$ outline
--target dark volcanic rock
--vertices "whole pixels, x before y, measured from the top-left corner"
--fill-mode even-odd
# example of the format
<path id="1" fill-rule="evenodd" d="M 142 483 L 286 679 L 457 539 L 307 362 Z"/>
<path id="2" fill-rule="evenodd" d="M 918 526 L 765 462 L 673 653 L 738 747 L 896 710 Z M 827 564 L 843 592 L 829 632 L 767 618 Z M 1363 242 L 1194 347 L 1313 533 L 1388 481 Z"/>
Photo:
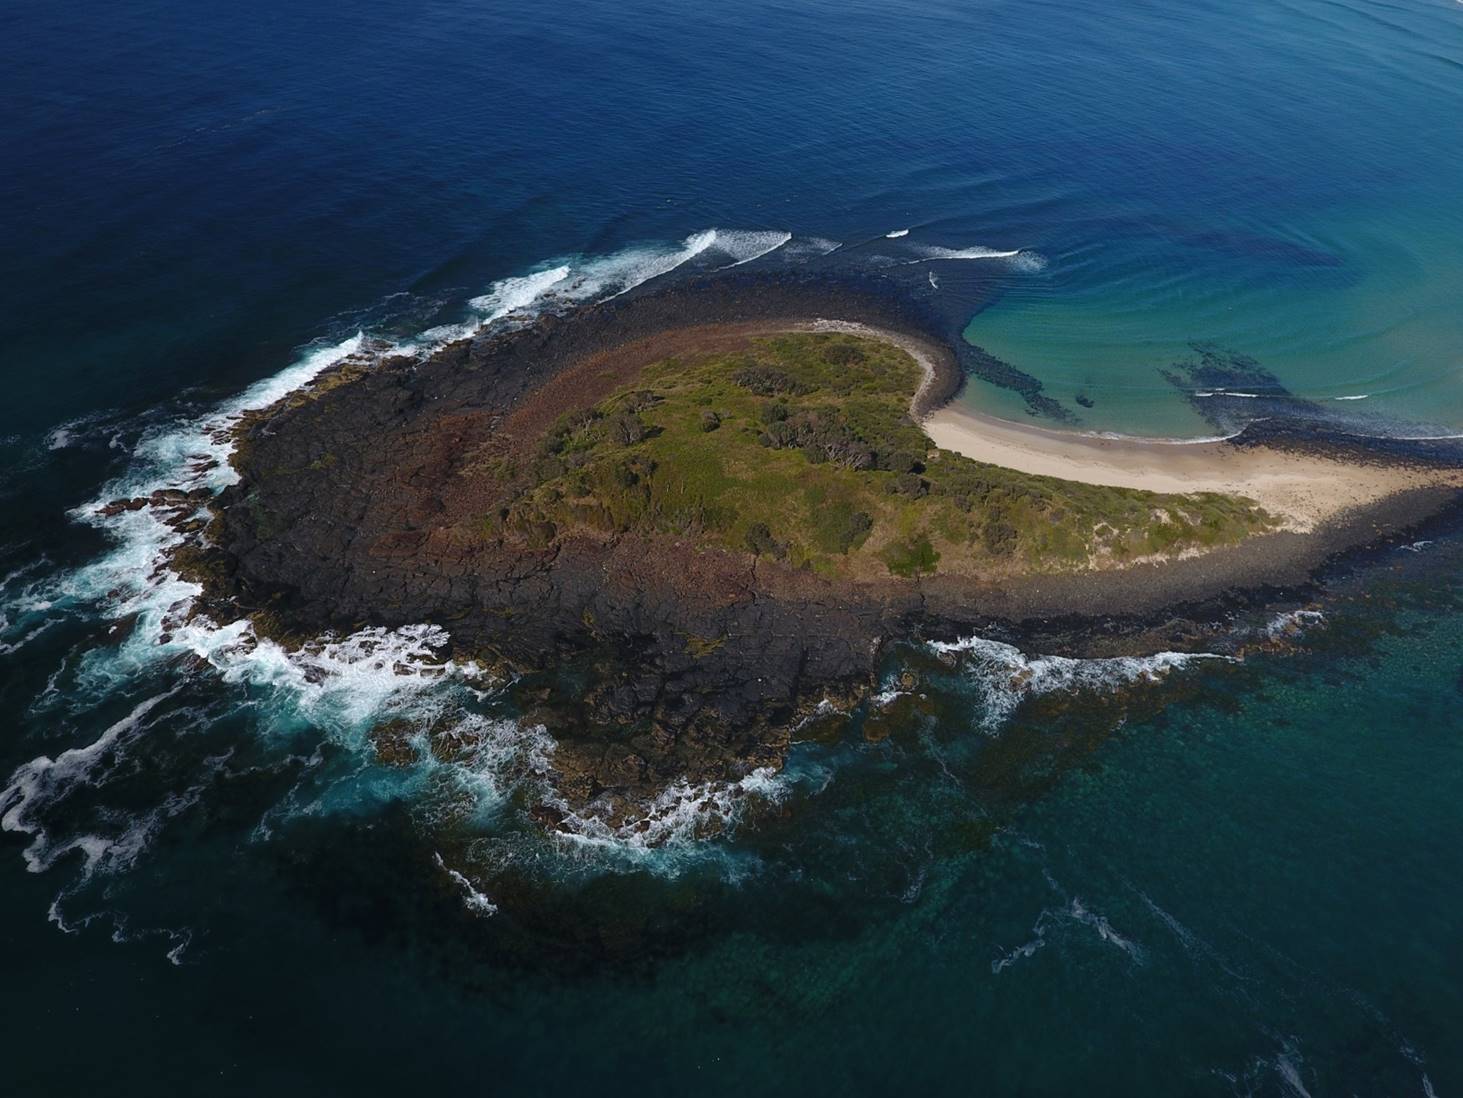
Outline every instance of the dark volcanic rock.
<path id="1" fill-rule="evenodd" d="M 451 344 L 422 360 L 398 357 L 363 370 L 351 363 L 242 425 L 234 461 L 242 479 L 219 497 L 209 547 L 185 549 L 179 564 L 204 584 L 215 609 L 226 603 L 255 614 L 259 626 L 287 639 L 330 629 L 432 622 L 449 629 L 456 652 L 521 672 L 529 717 L 546 720 L 560 742 L 554 758 L 562 790 L 572 801 L 635 796 L 671 781 L 731 778 L 780 761 L 792 717 L 830 690 L 868 681 L 882 638 L 899 633 L 920 607 L 919 588 L 909 583 L 874 594 L 840 591 L 815 577 L 674 538 L 521 536 L 495 540 L 484 535 L 483 521 L 497 502 L 493 456 L 536 439 L 540 426 L 573 402 L 593 401 L 594 382 L 578 377 L 559 394 L 550 383 L 569 368 L 589 363 L 614 380 L 667 353 L 688 326 L 704 325 L 700 339 L 746 339 L 739 326 L 815 317 L 847 317 L 925 336 L 898 300 L 863 287 L 786 283 L 772 296 L 756 280 L 727 280 L 586 309 L 569 320 L 549 316 L 519 331 Z M 960 382 L 952 360 L 936 380 L 937 399 L 948 399 Z"/>
<path id="2" fill-rule="evenodd" d="M 953 353 L 936 323 L 879 283 L 721 277 L 587 308 L 568 318 L 549 316 L 519 330 L 452 343 L 427 356 L 347 363 L 241 425 L 233 461 L 242 479 L 219 496 L 206 544 L 188 543 L 176 565 L 204 585 L 210 612 L 252 613 L 258 628 L 288 641 L 328 630 L 433 622 L 449 630 L 456 653 L 522 673 L 516 688 L 527 717 L 547 723 L 558 742 L 553 761 L 559 792 L 573 805 L 643 803 L 672 780 L 729 780 L 782 761 L 793 723 L 826 695 L 844 696 L 869 685 L 883 644 L 925 631 L 946 635 L 1021 621 L 1052 651 L 1085 634 L 1088 648 L 1111 654 L 1123 633 L 1139 644 L 1158 635 L 1143 616 L 1159 612 L 1164 641 L 1175 634 L 1174 620 L 1209 615 L 1233 591 L 1258 587 L 1274 593 L 1302 586 L 1329 549 L 1283 534 L 1195 560 L 1108 576 L 1049 576 L 991 586 L 939 580 L 839 586 L 765 557 L 701 548 L 689 537 L 571 536 L 532 530 L 488 535 L 485 520 L 504 500 L 497 460 L 536 443 L 557 415 L 595 402 L 653 360 L 737 343 L 785 322 L 815 318 L 856 319 L 932 344 L 940 368 L 924 399 L 933 407 L 953 396 L 962 381 L 957 354 L 1016 386 L 1051 415 L 1065 415 L 1011 369 L 960 342 Z M 403 729 L 383 726 L 375 740 L 384 762 L 403 762 L 414 749 Z M 429 732 L 432 752 L 454 758 L 473 747 Z M 170 497 L 113 504 L 191 507 L 196 500 Z"/>

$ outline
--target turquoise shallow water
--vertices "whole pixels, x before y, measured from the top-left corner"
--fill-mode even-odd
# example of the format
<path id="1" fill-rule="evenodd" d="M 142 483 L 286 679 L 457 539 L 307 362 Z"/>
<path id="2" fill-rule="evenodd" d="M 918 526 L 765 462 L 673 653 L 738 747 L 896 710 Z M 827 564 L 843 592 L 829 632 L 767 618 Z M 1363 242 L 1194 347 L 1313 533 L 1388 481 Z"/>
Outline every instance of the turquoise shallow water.
<path id="1" fill-rule="evenodd" d="M 499 3 L 232 4 L 12 5 L 0 12 L 5 173 L 0 173 L 0 343 L 7 398 L 0 410 L 0 958 L 0 1073 L 13 1094 L 520 1092 L 571 1087 L 604 1093 L 1455 1094 L 1463 1085 L 1460 935 L 1463 617 L 1457 532 L 1448 525 L 1348 576 L 1300 616 L 1238 615 L 1228 635 L 1245 660 L 1066 662 L 985 642 L 891 655 L 888 682 L 911 670 L 920 690 L 806 729 L 785 773 L 670 795 L 648 843 L 626 832 L 548 840 L 525 818 L 553 739 L 441 664 L 432 630 L 366 631 L 296 655 L 179 616 L 192 594 L 156 566 L 171 534 L 144 511 L 101 522 L 89 504 L 158 487 L 222 485 L 214 429 L 288 391 L 369 338 L 420 346 L 562 296 L 581 302 L 717 266 L 801 270 L 821 261 L 899 273 L 977 343 L 1040 380 L 1083 429 L 1186 436 L 1215 430 L 1158 372 L 1204 342 L 1251 358 L 1287 388 L 1372 434 L 1463 429 L 1458 289 L 1463 242 L 1463 6 L 1441 0 L 1107 5 L 1080 0 L 960 3 L 572 3 L 545 14 Z M 483 747 L 453 764 L 380 767 L 366 737 L 376 722 L 403 714 L 471 729 Z M 977 381 L 965 399 L 1021 420 L 1025 400 Z"/>
<path id="2" fill-rule="evenodd" d="M 1161 369 L 1193 357 L 1194 344 L 1213 344 L 1256 359 L 1292 393 L 1354 420 L 1360 429 L 1401 434 L 1453 434 L 1462 424 L 1463 319 L 1455 289 L 1463 278 L 1456 241 L 1463 229 L 1455 219 L 1436 217 L 1436 208 L 1402 198 L 1388 211 L 1335 210 L 1329 223 L 1321 220 L 1293 246 L 1318 249 L 1327 260 L 1286 272 L 1284 259 L 1250 255 L 1238 262 L 1201 244 L 1158 238 L 1106 247 L 1050 264 L 1046 271 L 1015 282 L 998 303 L 971 319 L 965 338 L 1042 379 L 1047 393 L 1079 412 L 1084 428 L 1131 434 L 1179 437 L 1213 434 L 1212 426 L 1162 377 Z M 1019 395 L 976 381 L 964 398 L 971 406 L 1014 419 L 1026 414 Z M 1093 403 L 1081 409 L 1079 396 Z"/>

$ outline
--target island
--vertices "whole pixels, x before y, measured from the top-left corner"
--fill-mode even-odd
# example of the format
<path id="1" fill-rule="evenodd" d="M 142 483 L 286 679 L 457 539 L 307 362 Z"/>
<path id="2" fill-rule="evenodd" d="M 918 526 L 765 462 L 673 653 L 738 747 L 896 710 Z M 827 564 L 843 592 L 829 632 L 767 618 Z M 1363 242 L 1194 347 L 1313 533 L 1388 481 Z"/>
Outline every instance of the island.
<path id="1" fill-rule="evenodd" d="M 956 350 L 940 331 L 886 294 L 865 289 L 724 279 L 568 311 L 413 354 L 360 353 L 237 426 L 232 460 L 240 479 L 212 502 L 213 520 L 176 552 L 176 567 L 205 587 L 199 610 L 217 618 L 249 616 L 258 632 L 290 645 L 360 627 L 434 623 L 450 633 L 453 658 L 474 663 L 513 692 L 525 719 L 543 723 L 554 739 L 550 797 L 532 811 L 549 828 L 571 811 L 613 822 L 633 817 L 673 782 L 733 781 L 781 764 L 804 722 L 821 707 L 850 708 L 877 688 L 881 657 L 893 643 L 982 633 L 1062 653 L 1114 655 L 1199 647 L 1236 602 L 1292 597 L 1336 554 L 1400 534 L 1456 500 L 1458 465 L 1423 455 L 1356 454 L 1334 439 L 1188 444 L 1109 439 L 988 420 L 949 403 L 965 379 Z M 377 737 L 382 760 L 460 748 L 441 730 L 388 726 Z"/>

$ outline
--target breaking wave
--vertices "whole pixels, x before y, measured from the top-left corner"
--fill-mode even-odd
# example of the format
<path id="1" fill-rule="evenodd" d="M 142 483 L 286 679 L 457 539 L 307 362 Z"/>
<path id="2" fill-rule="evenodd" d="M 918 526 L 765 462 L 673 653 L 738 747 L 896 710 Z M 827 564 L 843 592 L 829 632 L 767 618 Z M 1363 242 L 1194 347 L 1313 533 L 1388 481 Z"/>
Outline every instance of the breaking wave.
<path id="1" fill-rule="evenodd" d="M 1047 259 L 1038 253 L 1025 249 L 1002 250 L 979 246 L 972 246 L 958 249 L 932 245 L 922 245 L 917 248 L 918 257 L 907 262 L 914 263 L 930 261 L 1007 260 L 1014 269 L 1028 273 L 1043 270 L 1047 265 Z"/>
<path id="2" fill-rule="evenodd" d="M 710 228 L 691 234 L 675 245 L 639 244 L 605 255 L 576 255 L 553 260 L 527 275 L 508 277 L 493 284 L 487 292 L 468 301 L 469 315 L 460 322 L 430 328 L 400 346 L 400 350 L 420 352 L 457 339 L 469 338 L 499 323 L 525 323 L 546 312 L 561 313 L 579 305 L 615 298 L 688 265 L 706 271 L 724 270 L 750 263 L 788 246 L 795 240 L 792 232 Z M 791 251 L 794 259 L 815 257 L 839 247 L 838 243 L 811 237 Z"/>
<path id="3" fill-rule="evenodd" d="M 793 237 L 792 232 L 720 232 L 717 243 L 730 254 L 743 256 L 716 269 L 723 270 L 743 265 L 765 256 L 787 244 Z"/>
<path id="4" fill-rule="evenodd" d="M 557 829 L 559 835 L 571 843 L 588 848 L 610 848 L 622 853 L 652 854 L 661 859 L 668 848 L 673 851 L 734 830 L 747 808 L 754 803 L 776 804 L 782 802 L 791 790 L 791 781 L 770 768 L 762 766 L 736 782 L 717 781 L 695 784 L 680 780 L 670 785 L 644 810 L 611 823 L 593 807 L 577 814 L 561 801 L 557 805 L 565 814 Z"/>
<path id="5" fill-rule="evenodd" d="M 1083 659 L 1057 656 L 1027 656 L 1014 646 L 974 636 L 951 642 L 930 642 L 927 648 L 967 671 L 985 705 L 981 725 L 990 732 L 1000 727 L 1027 698 L 1060 692 L 1095 691 L 1107 692 L 1136 683 L 1155 682 L 1197 661 L 1229 661 L 1233 658 L 1217 654 L 1164 652 L 1142 657 L 1118 657 Z"/>

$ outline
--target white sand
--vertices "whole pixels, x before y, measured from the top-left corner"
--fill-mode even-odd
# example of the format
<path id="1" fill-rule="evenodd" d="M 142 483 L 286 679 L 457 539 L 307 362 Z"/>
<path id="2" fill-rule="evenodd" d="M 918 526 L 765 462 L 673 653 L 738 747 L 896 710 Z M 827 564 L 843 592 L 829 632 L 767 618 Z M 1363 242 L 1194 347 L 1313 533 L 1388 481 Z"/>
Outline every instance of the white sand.
<path id="1" fill-rule="evenodd" d="M 978 461 L 1034 474 L 1087 483 L 1171 493 L 1217 492 L 1250 498 L 1295 531 L 1307 531 L 1342 512 L 1377 501 L 1405 489 L 1434 486 L 1463 487 L 1463 471 L 1420 469 L 1400 466 L 1364 464 L 1256 447 L 1240 448 L 1219 442 L 1105 438 L 1002 420 L 949 404 L 928 416 L 922 424 L 935 445 Z M 883 340 L 905 349 L 926 371 L 925 388 L 933 378 L 933 366 L 921 342 L 870 326 L 836 321 L 814 321 L 805 330 L 840 331 Z"/>

